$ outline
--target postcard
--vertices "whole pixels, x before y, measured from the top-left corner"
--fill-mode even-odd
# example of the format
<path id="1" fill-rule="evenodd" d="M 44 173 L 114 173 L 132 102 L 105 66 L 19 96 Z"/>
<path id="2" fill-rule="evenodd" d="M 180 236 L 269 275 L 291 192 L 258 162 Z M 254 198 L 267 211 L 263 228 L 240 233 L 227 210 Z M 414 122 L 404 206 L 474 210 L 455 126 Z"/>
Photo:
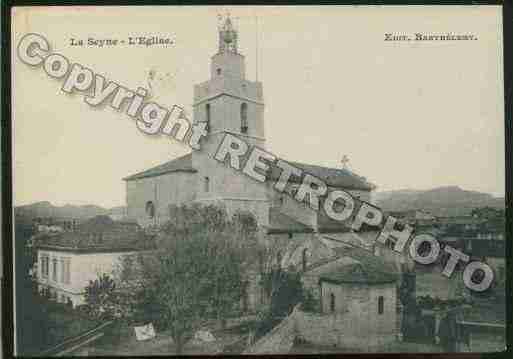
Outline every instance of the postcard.
<path id="1" fill-rule="evenodd" d="M 11 13 L 12 146 L 15 352 L 19 355 L 87 355 L 96 356 L 268 354 L 498 352 L 506 350 L 505 177 L 505 141 L 502 6 L 13 6 Z"/>

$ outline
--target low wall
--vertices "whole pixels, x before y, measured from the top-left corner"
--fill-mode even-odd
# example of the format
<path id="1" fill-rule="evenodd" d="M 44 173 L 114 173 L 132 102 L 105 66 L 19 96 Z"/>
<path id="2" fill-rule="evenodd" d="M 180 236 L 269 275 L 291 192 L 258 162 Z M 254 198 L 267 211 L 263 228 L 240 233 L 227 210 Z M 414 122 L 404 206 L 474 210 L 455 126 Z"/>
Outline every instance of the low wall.
<path id="1" fill-rule="evenodd" d="M 352 349 L 360 351 L 374 347 L 376 352 L 378 348 L 396 340 L 395 335 L 385 334 L 367 333 L 363 330 L 358 330 L 359 324 L 350 316 L 342 314 L 338 315 L 330 314 L 308 313 L 297 310 L 294 314 L 294 322 L 298 337 L 305 341 L 318 345 L 342 347 L 345 349 Z"/>
<path id="2" fill-rule="evenodd" d="M 358 351 L 379 351 L 387 345 L 395 341 L 396 337 L 395 333 L 384 333 L 380 334 L 376 333 L 371 334 L 362 330 L 358 330 L 358 325 L 351 316 L 341 314 L 339 315 L 302 312 L 297 305 L 289 317 L 288 317 L 266 335 L 251 346 L 244 354 L 278 354 L 289 353 L 293 345 L 296 338 L 306 341 L 313 344 L 324 346 L 337 347 Z"/>

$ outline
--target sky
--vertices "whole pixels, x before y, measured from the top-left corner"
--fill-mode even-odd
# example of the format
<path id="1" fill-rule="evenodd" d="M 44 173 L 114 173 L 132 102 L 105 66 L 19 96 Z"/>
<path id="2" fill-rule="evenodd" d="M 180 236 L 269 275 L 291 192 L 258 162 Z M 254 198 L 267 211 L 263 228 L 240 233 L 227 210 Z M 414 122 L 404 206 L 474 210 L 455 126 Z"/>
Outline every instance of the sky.
<path id="1" fill-rule="evenodd" d="M 164 106 L 182 105 L 191 115 L 193 85 L 209 79 L 210 58 L 217 50 L 217 15 L 229 11 L 239 29 L 239 50 L 246 58 L 246 78 L 255 81 L 258 49 L 258 80 L 263 83 L 265 106 L 264 120 L 268 150 L 285 159 L 342 168 L 341 158 L 347 154 L 351 170 L 377 185 L 377 190 L 422 189 L 452 185 L 502 196 L 505 191 L 502 38 L 501 7 L 368 7 L 346 6 L 318 7 L 183 7 L 123 7 L 15 8 L 13 16 L 13 45 L 27 33 L 39 33 L 48 39 L 53 50 L 129 88 L 146 87 L 150 68 L 165 79 L 154 83 L 154 100 Z M 20 61 L 13 51 L 13 165 L 15 206 L 47 200 L 56 205 L 73 204 L 94 204 L 110 207 L 125 204 L 126 189 L 122 178 L 189 152 L 187 147 L 169 138 L 142 134 L 126 114 L 109 108 L 90 108 L 81 93 L 68 95 L 59 90 L 63 81 L 49 78 L 41 67 L 32 68 Z M 175 38 L 175 46 L 132 47 L 124 46 L 103 47 L 71 46 L 71 39 L 127 38 L 129 36 L 157 36 Z M 475 34 L 477 41 L 384 42 L 385 33 L 416 34 Z"/>

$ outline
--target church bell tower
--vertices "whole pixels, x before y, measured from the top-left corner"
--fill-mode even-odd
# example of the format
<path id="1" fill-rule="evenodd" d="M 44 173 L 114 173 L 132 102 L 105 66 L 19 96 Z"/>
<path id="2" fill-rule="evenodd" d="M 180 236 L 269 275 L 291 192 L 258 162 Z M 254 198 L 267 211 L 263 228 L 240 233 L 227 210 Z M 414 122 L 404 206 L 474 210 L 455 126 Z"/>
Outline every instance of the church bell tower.
<path id="1" fill-rule="evenodd" d="M 265 223 L 268 217 L 267 204 L 267 193 L 264 185 L 216 161 L 214 157 L 220 143 L 227 133 L 235 135 L 251 146 L 265 147 L 264 120 L 263 122 L 264 107 L 262 83 L 246 80 L 245 67 L 245 59 L 239 49 L 239 34 L 232 21 L 228 15 L 218 27 L 218 51 L 211 57 L 210 66 L 210 79 L 194 86 L 193 113 L 195 123 L 203 122 L 207 124 L 208 134 L 201 140 L 201 149 L 193 152 L 193 165 L 198 171 L 198 179 L 196 201 L 203 201 L 221 200 L 230 212 L 237 209 L 249 210 L 257 216 L 260 223 Z"/>
<path id="2" fill-rule="evenodd" d="M 218 51 L 211 57 L 210 70 L 210 79 L 204 82 L 194 86 L 193 112 L 195 121 L 203 121 L 207 123 L 210 136 L 225 131 L 233 133 L 260 147 L 265 147 L 265 138 L 263 120 L 264 105 L 262 83 L 247 80 L 245 74 L 245 58 L 239 51 L 239 37 L 230 17 L 227 17 L 222 24 L 218 26 Z"/>

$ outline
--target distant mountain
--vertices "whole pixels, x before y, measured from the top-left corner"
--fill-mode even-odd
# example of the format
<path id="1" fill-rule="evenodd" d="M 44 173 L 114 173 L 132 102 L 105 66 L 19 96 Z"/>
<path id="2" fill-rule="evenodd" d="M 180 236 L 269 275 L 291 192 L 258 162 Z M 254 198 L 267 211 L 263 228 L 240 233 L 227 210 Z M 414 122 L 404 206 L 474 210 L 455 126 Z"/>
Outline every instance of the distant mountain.
<path id="1" fill-rule="evenodd" d="M 446 187 L 440 187 L 429 190 L 412 190 L 408 189 L 404 190 L 388 191 L 378 192 L 374 194 L 374 202 L 381 208 L 388 211 L 396 211 L 421 209 L 430 211 L 432 214 L 440 216 L 468 215 L 473 208 L 487 206 L 497 208 L 505 208 L 505 199 L 502 197 L 494 197 L 490 194 L 474 191 L 470 191 L 464 190 L 457 186 L 448 186 Z"/>
<path id="2" fill-rule="evenodd" d="M 40 217 L 60 217 L 80 219 L 86 219 L 94 217 L 94 216 L 116 214 L 124 213 L 124 207 L 115 207 L 111 209 L 107 209 L 96 205 L 73 205 L 67 204 L 63 206 L 54 206 L 48 200 L 27 205 L 19 206 L 15 207 L 15 215 L 29 218 Z"/>

